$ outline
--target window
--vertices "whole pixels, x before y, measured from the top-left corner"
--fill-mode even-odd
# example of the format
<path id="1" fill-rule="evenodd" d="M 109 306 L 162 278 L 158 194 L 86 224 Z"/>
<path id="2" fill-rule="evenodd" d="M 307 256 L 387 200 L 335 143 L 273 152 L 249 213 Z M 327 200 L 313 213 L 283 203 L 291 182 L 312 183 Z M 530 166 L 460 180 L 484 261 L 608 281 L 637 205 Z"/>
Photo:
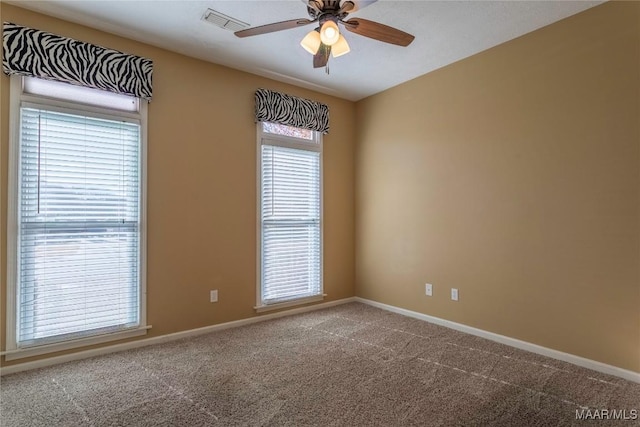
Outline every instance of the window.
<path id="1" fill-rule="evenodd" d="M 7 360 L 83 345 L 144 334 L 146 330 L 144 275 L 144 187 L 146 105 L 132 97 L 32 78 L 12 76 L 11 111 L 10 179 L 9 218 L 10 242 L 7 350 Z"/>
<path id="2" fill-rule="evenodd" d="M 322 137 L 319 132 L 261 121 L 258 125 L 260 204 L 259 208 L 260 276 L 258 290 L 258 310 L 279 307 L 285 304 L 300 303 L 322 298 L 322 200 L 321 193 Z"/>

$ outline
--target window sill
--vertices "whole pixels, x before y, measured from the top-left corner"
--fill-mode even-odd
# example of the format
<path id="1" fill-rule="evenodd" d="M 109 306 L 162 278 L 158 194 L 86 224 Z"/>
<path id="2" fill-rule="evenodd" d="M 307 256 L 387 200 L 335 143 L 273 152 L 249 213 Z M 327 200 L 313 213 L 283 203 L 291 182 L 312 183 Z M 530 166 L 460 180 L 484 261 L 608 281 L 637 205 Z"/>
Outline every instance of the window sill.
<path id="1" fill-rule="evenodd" d="M 9 361 L 72 349 L 82 347 L 139 336 L 146 335 L 148 329 L 151 329 L 151 326 L 145 326 L 134 329 L 89 337 L 72 340 L 51 344 L 42 345 L 25 348 L 21 348 L 9 350 L 0 353 L 0 355 L 5 356 L 5 360 Z"/>
<path id="2" fill-rule="evenodd" d="M 254 308 L 257 313 L 261 313 L 269 311 L 276 310 L 283 308 L 291 307 L 324 300 L 327 294 L 322 294 L 314 296 L 301 298 L 284 302 L 258 306 L 254 307 Z"/>

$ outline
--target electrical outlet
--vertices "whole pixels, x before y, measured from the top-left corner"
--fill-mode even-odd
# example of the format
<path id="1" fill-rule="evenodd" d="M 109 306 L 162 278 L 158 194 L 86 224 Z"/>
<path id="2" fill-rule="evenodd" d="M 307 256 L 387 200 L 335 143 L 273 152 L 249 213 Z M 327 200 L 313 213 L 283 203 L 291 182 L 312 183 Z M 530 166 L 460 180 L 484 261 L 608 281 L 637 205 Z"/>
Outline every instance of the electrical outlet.
<path id="1" fill-rule="evenodd" d="M 425 294 L 428 296 L 432 296 L 433 294 L 432 284 L 427 283 L 426 285 L 425 283 Z"/>
<path id="2" fill-rule="evenodd" d="M 451 291 L 451 299 L 454 301 L 458 301 L 458 289 L 454 288 L 452 288 Z"/>
<path id="3" fill-rule="evenodd" d="M 210 293 L 210 302 L 213 303 L 218 301 L 218 291 L 216 290 L 211 290 Z"/>

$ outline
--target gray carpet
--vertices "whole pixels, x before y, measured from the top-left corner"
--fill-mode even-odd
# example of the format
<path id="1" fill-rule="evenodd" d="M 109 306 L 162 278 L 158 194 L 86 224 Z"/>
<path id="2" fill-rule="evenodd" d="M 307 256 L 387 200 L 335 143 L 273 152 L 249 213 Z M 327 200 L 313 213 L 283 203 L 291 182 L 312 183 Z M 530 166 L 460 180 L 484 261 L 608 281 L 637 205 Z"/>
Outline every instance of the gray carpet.
<path id="1" fill-rule="evenodd" d="M 576 421 L 576 411 L 582 408 L 640 410 L 640 385 L 358 303 L 353 303 L 160 345 L 103 356 L 3 377 L 0 386 L 1 426 L 411 426 L 490 426 L 640 425 L 640 421 Z"/>

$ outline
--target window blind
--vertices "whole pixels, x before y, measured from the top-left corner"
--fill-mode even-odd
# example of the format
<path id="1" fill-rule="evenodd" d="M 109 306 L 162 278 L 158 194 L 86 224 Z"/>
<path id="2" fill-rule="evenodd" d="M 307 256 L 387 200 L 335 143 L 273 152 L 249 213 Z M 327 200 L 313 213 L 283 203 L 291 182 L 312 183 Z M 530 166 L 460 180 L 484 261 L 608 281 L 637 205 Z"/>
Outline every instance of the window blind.
<path id="1" fill-rule="evenodd" d="M 17 343 L 22 347 L 118 330 L 139 325 L 139 162 L 140 128 L 138 124 L 117 120 L 108 120 L 41 109 L 22 107 L 20 125 L 19 267 Z"/>
<path id="2" fill-rule="evenodd" d="M 269 145 L 262 145 L 261 209 L 262 229 L 262 302 L 267 304 L 316 295 L 321 292 L 320 169 L 320 152 Z"/>

